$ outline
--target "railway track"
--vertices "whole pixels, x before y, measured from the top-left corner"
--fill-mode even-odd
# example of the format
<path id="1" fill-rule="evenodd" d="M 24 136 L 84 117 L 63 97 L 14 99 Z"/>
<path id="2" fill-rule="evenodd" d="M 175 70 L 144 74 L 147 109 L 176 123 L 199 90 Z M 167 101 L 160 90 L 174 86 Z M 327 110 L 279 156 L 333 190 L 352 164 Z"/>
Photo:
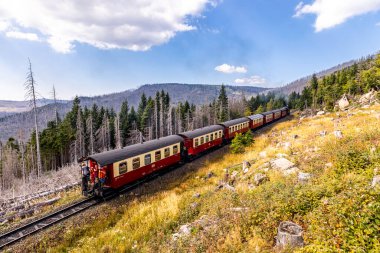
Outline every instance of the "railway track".
<path id="1" fill-rule="evenodd" d="M 168 172 L 174 168 L 168 168 L 168 170 L 163 172 L 159 173 L 152 174 L 143 179 L 131 184 L 127 185 L 118 191 L 116 192 L 110 192 L 106 194 L 102 199 L 97 199 L 93 197 L 84 200 L 73 204 L 61 210 L 59 210 L 22 226 L 0 235 L 0 251 L 6 247 L 19 241 L 28 236 L 43 230 L 68 218 L 102 202 L 110 200 L 130 190 L 143 183 L 151 180 L 163 174 Z"/>
<path id="2" fill-rule="evenodd" d="M 24 238 L 29 235 L 33 234 L 61 221 L 88 208 L 97 204 L 100 201 L 94 198 L 89 198 L 71 205 L 63 209 L 38 219 L 20 227 L 0 235 L 0 251 L 5 247 L 10 245 Z"/>

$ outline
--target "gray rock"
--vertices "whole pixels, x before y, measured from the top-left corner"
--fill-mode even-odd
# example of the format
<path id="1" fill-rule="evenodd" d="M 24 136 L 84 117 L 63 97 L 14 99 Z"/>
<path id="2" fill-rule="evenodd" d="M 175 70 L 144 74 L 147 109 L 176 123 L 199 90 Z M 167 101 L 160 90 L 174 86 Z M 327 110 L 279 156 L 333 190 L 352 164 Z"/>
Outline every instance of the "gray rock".
<path id="1" fill-rule="evenodd" d="M 338 138 L 343 138 L 343 135 L 341 131 L 340 130 L 336 130 L 335 132 L 334 130 L 334 135 Z"/>
<path id="2" fill-rule="evenodd" d="M 322 137 L 327 135 L 327 131 L 321 131 L 321 132 L 318 134 Z"/>
<path id="3" fill-rule="evenodd" d="M 326 113 L 324 111 L 321 111 L 317 112 L 317 115 L 324 115 Z"/>
<path id="4" fill-rule="evenodd" d="M 311 178 L 311 174 L 309 173 L 299 172 L 298 175 L 298 180 L 301 182 L 306 182 Z"/>
<path id="5" fill-rule="evenodd" d="M 295 164 L 285 158 L 279 158 L 270 162 L 272 168 L 284 171 L 285 170 L 292 168 Z"/>
<path id="6" fill-rule="evenodd" d="M 193 197 L 198 198 L 201 196 L 200 193 L 195 193 L 193 196 Z"/>
<path id="7" fill-rule="evenodd" d="M 380 175 L 377 175 L 373 177 L 371 186 L 374 187 L 379 186 L 380 184 Z"/>
<path id="8" fill-rule="evenodd" d="M 303 231 L 302 227 L 294 223 L 289 221 L 284 221 L 286 222 L 281 222 L 278 228 L 278 233 L 276 239 L 276 246 L 281 247 L 279 248 L 291 247 L 289 248 L 301 247 L 304 245 L 304 241 L 302 235 Z"/>
<path id="9" fill-rule="evenodd" d="M 256 186 L 260 185 L 265 182 L 269 180 L 269 179 L 266 175 L 261 173 L 258 173 L 254 175 L 254 181 Z"/>

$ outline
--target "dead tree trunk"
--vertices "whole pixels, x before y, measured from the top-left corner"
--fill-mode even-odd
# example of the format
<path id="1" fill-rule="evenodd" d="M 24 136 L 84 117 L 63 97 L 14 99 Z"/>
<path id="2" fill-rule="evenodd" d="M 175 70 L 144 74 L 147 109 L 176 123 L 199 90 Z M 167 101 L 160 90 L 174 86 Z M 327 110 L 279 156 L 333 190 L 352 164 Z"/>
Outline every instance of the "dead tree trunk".
<path id="1" fill-rule="evenodd" d="M 35 127 L 37 155 L 37 177 L 39 177 L 42 171 L 41 155 L 40 151 L 39 132 L 38 128 L 37 111 L 36 98 L 35 85 L 34 74 L 33 76 L 32 66 L 30 61 L 28 58 L 29 62 L 29 68 L 27 76 L 27 80 L 25 84 L 25 87 L 27 91 L 26 98 L 30 101 L 33 108 L 34 118 Z"/>

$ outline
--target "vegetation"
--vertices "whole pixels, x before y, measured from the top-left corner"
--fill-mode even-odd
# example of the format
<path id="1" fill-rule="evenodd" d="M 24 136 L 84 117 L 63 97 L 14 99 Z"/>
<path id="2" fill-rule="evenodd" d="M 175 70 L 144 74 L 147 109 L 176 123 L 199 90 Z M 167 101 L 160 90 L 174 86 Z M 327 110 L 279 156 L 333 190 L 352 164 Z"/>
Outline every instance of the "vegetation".
<path id="1" fill-rule="evenodd" d="M 378 91 L 380 88 L 380 53 L 375 56 L 365 59 L 355 63 L 351 66 L 335 72 L 329 75 L 326 75 L 318 79 L 314 74 L 311 79 L 310 85 L 304 88 L 301 94 L 294 92 L 290 94 L 288 99 L 290 108 L 294 109 L 317 108 L 323 108 L 327 110 L 333 110 L 336 101 L 344 94 L 351 96 L 358 95 L 368 92 L 373 89 Z"/>
<path id="2" fill-rule="evenodd" d="M 253 141 L 253 136 L 251 132 L 249 131 L 244 134 L 240 133 L 236 134 L 236 135 L 232 141 L 230 148 L 232 153 L 242 153 L 244 152 L 246 147 L 252 144 L 254 140 Z"/>
<path id="3" fill-rule="evenodd" d="M 22 250 L 58 252 L 253 252 L 275 252 L 274 241 L 280 221 L 289 220 L 301 225 L 304 230 L 305 247 L 297 249 L 296 252 L 375 252 L 380 246 L 380 206 L 378 198 L 380 187 L 370 187 L 371 181 L 380 165 L 380 149 L 378 145 L 380 134 L 376 127 L 380 120 L 372 115 L 380 115 L 380 105 L 367 109 L 304 119 L 300 121 L 297 117 L 260 130 L 256 135 L 255 142 L 246 148 L 245 152 L 240 154 L 226 153 L 227 148 L 197 160 L 135 190 L 112 203 L 106 204 L 93 214 L 86 214 L 82 225 L 78 226 L 77 220 L 65 225 L 66 229 L 54 228 L 38 242 L 32 243 Z M 276 158 L 279 153 L 291 161 L 303 172 L 311 173 L 311 179 L 305 183 L 298 182 L 296 174 L 287 176 L 269 166 L 268 162 Z M 238 172 L 233 185 L 235 192 L 225 188 L 217 190 L 216 186 L 225 178 L 225 170 L 229 166 L 231 172 Z M 265 173 L 270 180 L 258 186 L 252 186 L 255 173 Z M 254 160 L 248 173 L 243 174 L 239 165 L 232 168 L 230 164 L 238 164 L 245 160 Z M 343 138 L 338 138 L 333 134 L 338 120 L 343 127 Z M 181 233 L 181 226 L 190 225 L 188 234 Z M 328 131 L 326 136 L 315 135 L 321 131 Z M 215 175 L 210 178 L 206 177 L 211 171 Z M 175 239 L 176 232 L 182 235 Z M 299 138 L 292 138 L 295 134 Z"/>

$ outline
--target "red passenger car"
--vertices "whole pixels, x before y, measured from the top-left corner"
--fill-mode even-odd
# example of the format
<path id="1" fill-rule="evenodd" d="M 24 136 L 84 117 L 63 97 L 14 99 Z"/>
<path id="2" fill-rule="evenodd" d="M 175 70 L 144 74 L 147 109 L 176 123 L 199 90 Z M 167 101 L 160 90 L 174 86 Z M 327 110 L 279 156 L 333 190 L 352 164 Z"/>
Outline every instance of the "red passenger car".
<path id="1" fill-rule="evenodd" d="M 289 110 L 288 107 L 284 107 L 280 109 L 281 111 L 281 117 L 285 117 L 288 113 Z"/>
<path id="2" fill-rule="evenodd" d="M 219 125 L 213 125 L 202 128 L 191 131 L 185 132 L 178 134 L 184 138 L 184 148 L 189 156 L 194 156 L 199 154 L 209 149 L 222 144 L 223 142 L 223 127 Z"/>
<path id="3" fill-rule="evenodd" d="M 256 114 L 254 115 L 248 116 L 248 117 L 250 120 L 250 129 L 254 129 L 259 127 L 263 125 L 264 123 L 264 116 L 260 114 Z"/>
<path id="4" fill-rule="evenodd" d="M 270 112 L 265 112 L 261 114 L 264 116 L 264 124 L 267 124 L 273 121 L 274 119 L 273 115 L 273 111 L 268 111 Z"/>
<path id="5" fill-rule="evenodd" d="M 235 119 L 218 124 L 224 127 L 224 131 L 225 139 L 228 140 L 234 138 L 237 133 L 244 133 L 250 130 L 250 119 L 248 118 L 238 118 L 240 119 Z"/>
<path id="6" fill-rule="evenodd" d="M 158 139 L 145 142 L 140 144 L 136 144 L 119 149 L 92 155 L 87 158 L 90 162 L 90 166 L 106 167 L 106 181 L 104 186 L 110 188 L 119 188 L 124 185 L 137 180 L 157 170 L 165 168 L 180 162 L 181 160 L 181 152 L 184 139 L 180 136 L 176 135 L 169 136 Z"/>
<path id="7" fill-rule="evenodd" d="M 274 120 L 276 120 L 280 118 L 281 118 L 282 113 L 281 115 L 281 109 L 276 109 L 278 110 L 273 110 L 274 118 Z"/>

